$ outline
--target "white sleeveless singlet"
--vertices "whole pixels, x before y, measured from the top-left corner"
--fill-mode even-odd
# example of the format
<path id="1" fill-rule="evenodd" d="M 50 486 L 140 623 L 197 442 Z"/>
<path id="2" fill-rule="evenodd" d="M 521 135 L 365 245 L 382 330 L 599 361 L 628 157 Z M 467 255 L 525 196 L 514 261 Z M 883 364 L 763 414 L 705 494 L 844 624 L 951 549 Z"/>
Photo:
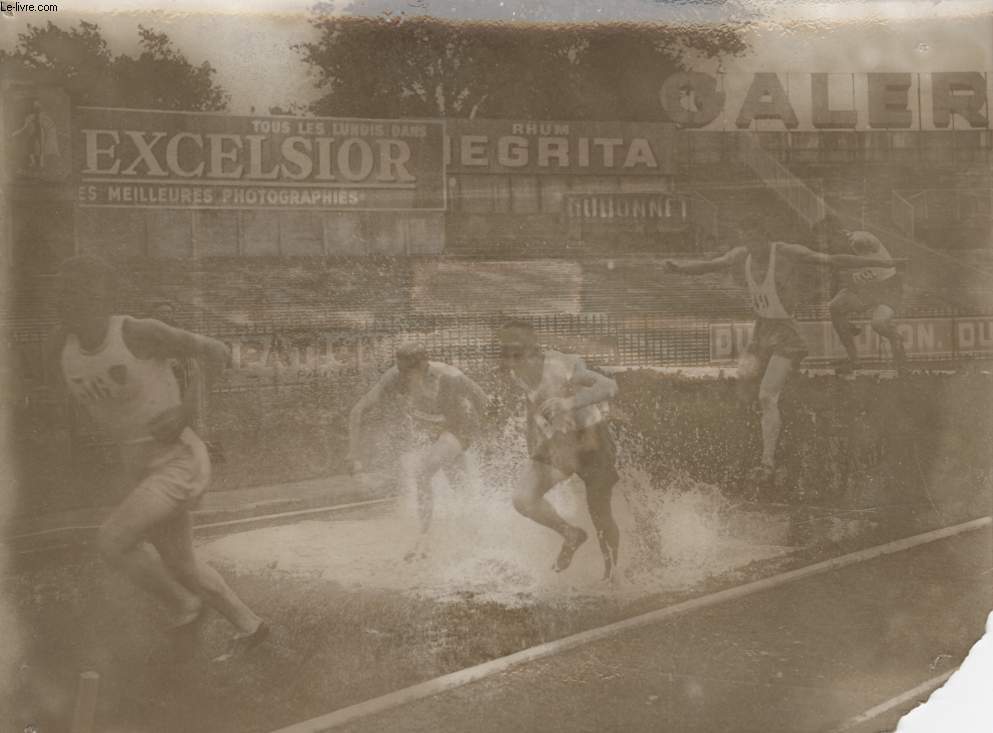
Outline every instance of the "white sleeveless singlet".
<path id="1" fill-rule="evenodd" d="M 443 426 L 448 420 L 444 410 L 444 400 L 451 396 L 442 394 L 442 383 L 446 377 L 456 378 L 462 376 L 462 372 L 455 367 L 439 362 L 429 362 L 427 377 L 418 389 L 404 395 L 406 403 L 405 407 L 408 415 L 414 422 L 426 426 Z"/>
<path id="2" fill-rule="evenodd" d="M 126 444 L 153 440 L 148 427 L 151 420 L 166 410 L 181 405 L 179 387 L 168 359 L 139 359 L 128 348 L 124 341 L 123 326 L 129 318 L 125 316 L 111 316 L 103 343 L 94 352 L 84 350 L 75 334 L 68 334 L 61 355 L 61 363 L 64 379 L 73 396 L 82 403 L 98 425 L 116 442 Z"/>
<path id="3" fill-rule="evenodd" d="M 755 314 L 759 317 L 769 319 L 791 319 L 792 315 L 784 307 L 779 295 L 776 283 L 776 267 L 777 243 L 773 242 L 770 246 L 769 260 L 765 277 L 761 284 L 756 283 L 752 273 L 752 255 L 748 255 L 745 265 L 745 272 L 751 303 Z"/>
<path id="4" fill-rule="evenodd" d="M 549 350 L 545 352 L 541 381 L 535 389 L 531 389 L 520 377 L 514 374 L 515 379 L 525 392 L 528 404 L 528 412 L 534 426 L 548 439 L 557 433 L 565 433 L 595 426 L 607 417 L 610 405 L 606 401 L 574 409 L 562 415 L 551 423 L 540 414 L 539 408 L 546 400 L 554 398 L 567 398 L 573 396 L 578 389 L 571 383 L 575 372 L 583 363 L 581 357 Z"/>

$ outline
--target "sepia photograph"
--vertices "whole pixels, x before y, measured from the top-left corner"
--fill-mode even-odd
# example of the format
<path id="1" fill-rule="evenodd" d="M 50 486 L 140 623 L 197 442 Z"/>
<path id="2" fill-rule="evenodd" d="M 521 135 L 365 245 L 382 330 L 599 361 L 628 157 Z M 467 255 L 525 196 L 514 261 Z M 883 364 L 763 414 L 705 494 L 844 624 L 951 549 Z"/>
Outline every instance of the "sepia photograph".
<path id="1" fill-rule="evenodd" d="M 986 0 L 115 0 L 0 2 L 0 733 L 989 733 L 993 716 L 993 2 Z"/>

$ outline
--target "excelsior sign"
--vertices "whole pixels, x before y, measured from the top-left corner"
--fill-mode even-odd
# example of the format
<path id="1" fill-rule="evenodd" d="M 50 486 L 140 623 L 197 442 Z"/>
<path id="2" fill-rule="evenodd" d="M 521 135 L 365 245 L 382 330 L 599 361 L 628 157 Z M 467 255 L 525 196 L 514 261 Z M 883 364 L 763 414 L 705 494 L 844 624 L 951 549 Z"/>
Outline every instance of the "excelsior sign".
<path id="1" fill-rule="evenodd" d="M 80 180 L 76 199 L 81 206 L 197 208 L 273 208 L 353 210 L 440 210 L 445 208 L 442 156 L 443 123 L 434 121 L 258 117 L 91 108 L 78 108 L 75 129 L 75 170 Z"/>

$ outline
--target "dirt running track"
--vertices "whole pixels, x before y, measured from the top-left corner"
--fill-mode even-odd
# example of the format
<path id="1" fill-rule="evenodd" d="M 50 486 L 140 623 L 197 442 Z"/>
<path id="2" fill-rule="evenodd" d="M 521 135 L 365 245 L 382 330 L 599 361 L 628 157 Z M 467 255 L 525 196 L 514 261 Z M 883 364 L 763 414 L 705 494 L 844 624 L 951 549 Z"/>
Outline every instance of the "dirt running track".
<path id="1" fill-rule="evenodd" d="M 981 634 L 993 601 L 991 532 L 988 527 L 904 551 L 803 579 L 526 664 L 462 687 L 360 719 L 337 729 L 354 733 L 464 731 L 499 733 L 511 731 L 630 733 L 634 731 L 796 733 L 832 730 L 864 712 L 956 667 Z M 850 729 L 862 733 L 890 730 L 914 702 L 909 702 Z"/>

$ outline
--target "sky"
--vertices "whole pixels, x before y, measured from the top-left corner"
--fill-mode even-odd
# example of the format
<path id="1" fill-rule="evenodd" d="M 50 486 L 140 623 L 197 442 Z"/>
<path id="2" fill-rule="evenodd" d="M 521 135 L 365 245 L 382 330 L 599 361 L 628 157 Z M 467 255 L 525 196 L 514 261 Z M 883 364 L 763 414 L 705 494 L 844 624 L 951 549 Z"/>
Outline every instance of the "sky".
<path id="1" fill-rule="evenodd" d="M 366 0 L 366 7 L 375 11 L 387 8 L 414 14 L 426 12 L 444 17 L 558 21 L 597 20 L 686 20 L 710 22 L 742 18 L 754 23 L 746 34 L 752 50 L 744 57 L 728 60 L 723 67 L 726 72 L 782 71 L 829 71 L 833 72 L 974 70 L 993 71 L 993 0 L 896 0 L 815 2 L 774 0 L 612 0 L 601 3 L 585 0 Z M 98 23 L 115 53 L 135 51 L 139 22 L 167 33 L 192 62 L 207 60 L 217 69 L 217 79 L 230 93 L 233 113 L 266 112 L 270 106 L 309 101 L 315 97 L 314 84 L 293 45 L 312 38 L 307 20 L 315 3 L 298 0 L 87 0 L 58 0 L 58 13 L 0 17 L 0 47 L 11 48 L 28 23 L 54 22 L 68 26 L 82 19 Z M 346 0 L 334 0 L 335 13 L 356 8 Z"/>

